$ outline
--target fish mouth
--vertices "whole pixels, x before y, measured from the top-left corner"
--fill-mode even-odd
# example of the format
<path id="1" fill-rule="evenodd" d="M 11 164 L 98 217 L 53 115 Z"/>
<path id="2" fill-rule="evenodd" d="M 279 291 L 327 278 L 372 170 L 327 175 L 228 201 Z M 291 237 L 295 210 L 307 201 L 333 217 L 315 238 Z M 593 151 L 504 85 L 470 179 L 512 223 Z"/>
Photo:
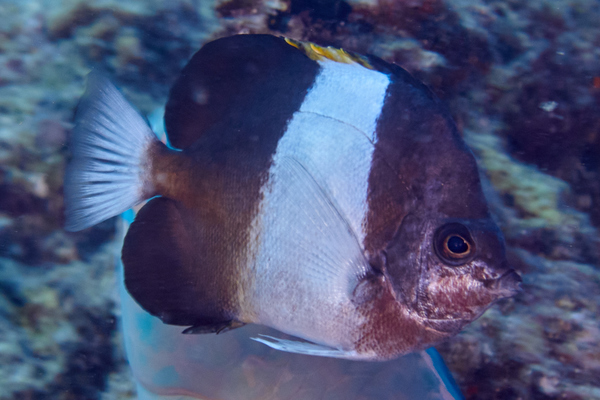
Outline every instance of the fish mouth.
<path id="1" fill-rule="evenodd" d="M 521 286 L 522 280 L 521 276 L 513 269 L 510 269 L 503 274 L 503 275 L 496 279 L 493 286 L 495 290 L 499 293 L 501 297 L 511 297 L 517 294 L 522 290 Z"/>
<path id="2" fill-rule="evenodd" d="M 458 333 L 461 329 L 471 321 L 470 319 L 462 319 L 464 318 L 456 319 L 431 319 L 427 318 L 426 323 L 427 327 L 445 335 L 450 335 Z"/>

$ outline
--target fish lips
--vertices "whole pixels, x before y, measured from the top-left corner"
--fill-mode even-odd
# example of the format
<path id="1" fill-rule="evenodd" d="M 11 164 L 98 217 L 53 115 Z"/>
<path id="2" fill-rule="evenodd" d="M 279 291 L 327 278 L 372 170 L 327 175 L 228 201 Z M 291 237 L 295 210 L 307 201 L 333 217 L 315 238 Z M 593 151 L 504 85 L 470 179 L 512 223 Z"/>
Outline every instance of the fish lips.
<path id="1" fill-rule="evenodd" d="M 490 287 L 493 290 L 498 294 L 499 298 L 510 297 L 514 296 L 522 290 L 521 284 L 522 280 L 521 276 L 513 269 L 510 269 L 507 271 L 498 278 L 492 281 Z"/>
<path id="2" fill-rule="evenodd" d="M 444 334 L 444 335 L 451 336 L 458 333 L 464 326 L 472 321 L 469 319 L 460 319 L 426 319 L 426 323 L 425 323 L 427 327 Z"/>
<path id="3" fill-rule="evenodd" d="M 513 269 L 509 269 L 498 278 L 485 281 L 483 284 L 497 296 L 496 300 L 514 296 L 522 290 L 521 286 L 522 280 L 521 276 Z M 480 309 L 473 315 L 468 318 L 431 319 L 427 319 L 426 324 L 428 327 L 448 335 L 452 335 L 459 332 L 463 327 L 481 316 L 495 301 L 493 301 L 486 306 Z"/>

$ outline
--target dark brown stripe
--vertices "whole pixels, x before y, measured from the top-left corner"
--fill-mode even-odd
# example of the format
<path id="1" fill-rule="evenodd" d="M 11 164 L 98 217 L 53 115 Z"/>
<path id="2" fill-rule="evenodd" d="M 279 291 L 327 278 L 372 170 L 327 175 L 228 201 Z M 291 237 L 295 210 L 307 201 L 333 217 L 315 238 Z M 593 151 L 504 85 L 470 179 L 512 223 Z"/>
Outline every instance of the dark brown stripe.
<path id="1" fill-rule="evenodd" d="M 489 214 L 481 188 L 475 160 L 460 136 L 455 125 L 446 109 L 430 90 L 400 67 L 390 64 L 371 56 L 370 61 L 376 69 L 391 74 L 391 81 L 376 131 L 377 136 L 369 182 L 366 249 L 371 254 L 376 254 L 387 246 L 406 215 L 412 214 L 420 218 L 483 218 Z"/>
<path id="2" fill-rule="evenodd" d="M 123 252 L 127 286 L 136 300 L 155 315 L 165 315 L 165 322 L 180 325 L 199 325 L 235 317 L 238 310 L 236 290 L 248 256 L 246 252 L 254 233 L 250 231 L 251 222 L 259 207 L 261 186 L 265 183 L 273 155 L 291 117 L 300 106 L 319 71 L 318 64 L 280 38 L 266 35 L 241 35 L 215 41 L 204 46 L 184 69 L 172 90 L 165 117 L 168 136 L 172 146 L 185 149 L 181 152 L 156 152 L 154 179 L 159 193 L 171 199 L 154 199 L 143 208 L 127 236 Z M 162 173 L 169 181 L 163 182 L 156 177 Z"/>
<path id="3" fill-rule="evenodd" d="M 236 146 L 257 147 L 268 153 L 283 132 L 281 128 L 302 103 L 307 90 L 313 83 L 319 68 L 317 63 L 281 38 L 269 35 L 238 35 L 220 39 L 206 44 L 191 59 L 172 88 L 165 114 L 166 129 L 170 143 L 177 148 L 188 148 L 202 136 L 213 132 L 212 139 L 224 146 Z"/>

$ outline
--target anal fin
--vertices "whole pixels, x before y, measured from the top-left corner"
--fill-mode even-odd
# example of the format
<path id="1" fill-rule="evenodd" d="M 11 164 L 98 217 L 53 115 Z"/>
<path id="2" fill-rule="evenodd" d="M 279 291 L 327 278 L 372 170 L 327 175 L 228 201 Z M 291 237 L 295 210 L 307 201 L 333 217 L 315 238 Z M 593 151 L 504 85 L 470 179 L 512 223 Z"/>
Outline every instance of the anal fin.
<path id="1" fill-rule="evenodd" d="M 194 219 L 188 210 L 174 200 L 159 197 L 151 200 L 139 211 L 125 238 L 122 254 L 126 288 L 133 298 L 144 310 L 160 319 L 166 324 L 193 327 L 189 333 L 212 332 L 222 331 L 236 321 L 227 301 L 227 282 L 222 279 L 223 273 L 218 267 L 207 262 L 203 254 L 210 249 L 203 242 L 203 236 L 194 228 L 202 222 Z"/>

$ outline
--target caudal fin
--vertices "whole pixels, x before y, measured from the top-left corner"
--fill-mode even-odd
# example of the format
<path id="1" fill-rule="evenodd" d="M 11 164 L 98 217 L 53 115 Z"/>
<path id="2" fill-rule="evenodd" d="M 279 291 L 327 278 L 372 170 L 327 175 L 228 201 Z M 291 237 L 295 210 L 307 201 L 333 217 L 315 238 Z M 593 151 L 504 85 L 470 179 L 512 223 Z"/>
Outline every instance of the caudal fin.
<path id="1" fill-rule="evenodd" d="M 66 168 L 65 185 L 66 229 L 70 231 L 82 230 L 121 213 L 155 194 L 150 177 L 150 161 L 148 152 L 152 145 L 158 142 L 145 120 L 109 81 L 95 73 L 91 73 L 88 77 L 87 89 L 78 106 L 70 148 L 73 157 Z"/>

